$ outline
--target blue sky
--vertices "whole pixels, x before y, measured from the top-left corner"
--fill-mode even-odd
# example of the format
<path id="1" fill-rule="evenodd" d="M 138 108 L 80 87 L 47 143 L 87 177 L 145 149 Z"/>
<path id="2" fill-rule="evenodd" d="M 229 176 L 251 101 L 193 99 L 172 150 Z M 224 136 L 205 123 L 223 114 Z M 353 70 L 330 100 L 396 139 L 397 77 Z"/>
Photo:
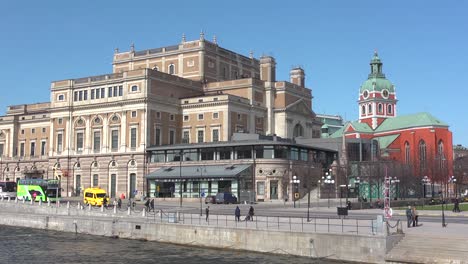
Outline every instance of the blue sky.
<path id="1" fill-rule="evenodd" d="M 115 47 L 126 52 L 134 42 L 137 50 L 173 45 L 180 42 L 183 32 L 189 40 L 199 38 L 199 32 L 204 29 L 207 40 L 217 35 L 219 46 L 247 55 L 251 49 L 255 56 L 272 55 L 277 59 L 277 79 L 288 80 L 290 67 L 301 66 L 306 70 L 306 85 L 313 90 L 313 110 L 318 113 L 337 114 L 348 120 L 356 120 L 358 112 L 357 101 L 359 86 L 366 80 L 373 51 L 377 49 L 384 64 L 384 72 L 397 88 L 398 103 L 397 110 L 399 115 L 427 111 L 449 124 L 453 134 L 453 143 L 468 146 L 468 123 L 466 105 L 468 97 L 468 15 L 468 1 L 243 1 L 182 1 L 62 1 L 3 1 L 0 11 L 1 56 L 0 71 L 1 88 L 0 97 L 0 115 L 4 115 L 7 105 L 50 101 L 50 81 L 104 74 L 112 72 L 112 56 Z"/>

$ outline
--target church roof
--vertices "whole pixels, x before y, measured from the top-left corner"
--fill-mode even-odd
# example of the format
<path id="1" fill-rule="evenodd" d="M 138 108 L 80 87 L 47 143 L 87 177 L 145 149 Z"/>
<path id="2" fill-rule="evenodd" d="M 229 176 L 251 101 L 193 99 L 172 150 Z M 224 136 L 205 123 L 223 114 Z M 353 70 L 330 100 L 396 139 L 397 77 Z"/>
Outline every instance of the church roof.
<path id="1" fill-rule="evenodd" d="M 331 135 L 330 136 L 331 138 L 335 138 L 340 137 L 343 135 L 343 131 L 348 127 L 350 126 L 353 128 L 354 132 L 361 133 L 372 133 L 373 131 L 369 126 L 367 123 L 361 123 L 357 121 L 353 121 L 355 122 L 348 122 L 345 126 L 341 128 Z"/>
<path id="2" fill-rule="evenodd" d="M 399 135 L 400 134 L 396 134 L 392 135 L 384 136 L 373 138 L 376 139 L 378 141 L 379 145 L 380 148 L 383 149 L 387 148 L 390 144 L 394 142 L 394 141 Z"/>
<path id="3" fill-rule="evenodd" d="M 381 125 L 374 131 L 377 132 L 382 132 L 407 128 L 429 126 L 448 127 L 448 124 L 438 119 L 430 114 L 426 112 L 416 113 L 417 114 L 408 115 L 385 119 Z"/>
<path id="4" fill-rule="evenodd" d="M 377 51 L 375 51 L 370 63 L 371 67 L 371 72 L 369 75 L 367 80 L 361 85 L 360 89 L 360 93 L 362 93 L 366 90 L 370 91 L 368 92 L 376 91 L 380 92 L 387 89 L 389 93 L 395 93 L 394 85 L 390 81 L 386 79 L 385 75 L 382 71 L 383 64 L 378 56 Z"/>

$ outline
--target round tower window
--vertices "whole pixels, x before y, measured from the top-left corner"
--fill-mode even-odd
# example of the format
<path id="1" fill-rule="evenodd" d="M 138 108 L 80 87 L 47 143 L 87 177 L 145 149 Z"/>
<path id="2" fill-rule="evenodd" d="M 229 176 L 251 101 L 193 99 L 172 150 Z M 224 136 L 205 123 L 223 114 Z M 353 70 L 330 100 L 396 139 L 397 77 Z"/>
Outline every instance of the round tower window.
<path id="1" fill-rule="evenodd" d="M 388 98 L 389 94 L 388 90 L 384 90 L 382 91 L 382 95 L 384 98 Z"/>
<path id="2" fill-rule="evenodd" d="M 363 97 L 366 98 L 368 98 L 369 94 L 368 90 L 365 90 L 363 93 Z"/>

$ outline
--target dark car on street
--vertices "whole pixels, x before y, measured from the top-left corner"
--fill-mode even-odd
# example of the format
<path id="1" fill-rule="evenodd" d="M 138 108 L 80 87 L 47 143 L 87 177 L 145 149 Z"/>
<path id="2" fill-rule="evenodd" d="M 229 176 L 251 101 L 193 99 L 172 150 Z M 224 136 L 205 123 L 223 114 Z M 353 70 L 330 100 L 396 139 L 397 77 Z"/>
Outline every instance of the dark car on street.
<path id="1" fill-rule="evenodd" d="M 237 203 L 237 197 L 235 196 L 231 193 L 223 192 L 225 193 L 217 193 L 215 202 L 217 203 L 215 204 L 228 204 L 233 203 L 231 204 Z"/>
<path id="2" fill-rule="evenodd" d="M 216 196 L 212 195 L 210 195 L 206 197 L 205 200 L 205 204 L 212 203 L 210 204 L 215 204 L 216 202 Z"/>

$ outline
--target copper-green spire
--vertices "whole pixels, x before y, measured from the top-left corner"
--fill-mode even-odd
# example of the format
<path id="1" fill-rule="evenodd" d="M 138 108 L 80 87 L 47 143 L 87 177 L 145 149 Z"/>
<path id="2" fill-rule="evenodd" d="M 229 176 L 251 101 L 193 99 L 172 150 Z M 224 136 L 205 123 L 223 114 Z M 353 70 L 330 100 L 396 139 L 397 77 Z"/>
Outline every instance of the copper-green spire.
<path id="1" fill-rule="evenodd" d="M 370 72 L 368 79 L 377 77 L 380 78 L 385 78 L 385 76 L 382 72 L 382 65 L 383 65 L 379 57 L 378 56 L 377 49 L 376 51 L 375 49 L 373 58 L 372 58 L 370 63 L 371 69 L 371 74 Z"/>

